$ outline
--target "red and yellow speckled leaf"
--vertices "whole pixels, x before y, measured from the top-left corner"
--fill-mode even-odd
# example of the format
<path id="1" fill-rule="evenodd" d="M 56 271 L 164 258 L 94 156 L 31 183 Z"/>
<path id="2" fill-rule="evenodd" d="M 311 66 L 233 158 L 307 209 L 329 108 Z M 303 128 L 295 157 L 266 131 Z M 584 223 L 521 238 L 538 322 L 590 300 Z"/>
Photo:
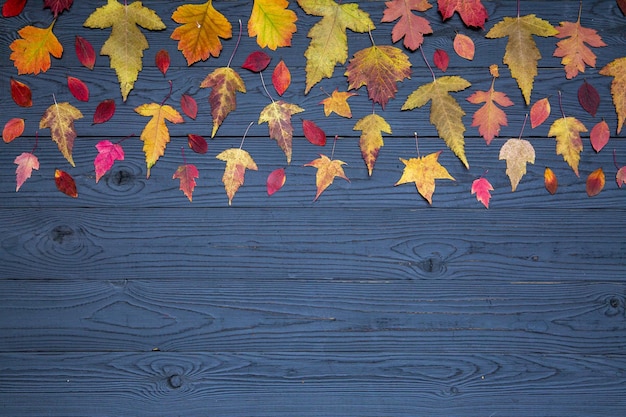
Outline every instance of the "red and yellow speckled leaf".
<path id="1" fill-rule="evenodd" d="M 180 165 L 174 173 L 172 179 L 179 179 L 180 183 L 180 190 L 186 195 L 190 202 L 192 201 L 193 192 L 195 188 L 196 184 L 195 178 L 199 178 L 199 173 L 195 165 L 191 164 L 184 164 Z"/>
<path id="2" fill-rule="evenodd" d="M 236 71 L 229 67 L 222 67 L 216 69 L 204 79 L 200 85 L 201 88 L 212 88 L 209 99 L 213 121 L 213 127 L 211 137 L 214 137 L 218 129 L 225 119 L 228 114 L 236 109 L 237 104 L 236 97 L 237 92 L 246 93 L 246 88 L 244 82 Z"/>
<path id="3" fill-rule="evenodd" d="M 556 155 L 562 155 L 564 159 L 571 167 L 577 176 L 579 176 L 578 167 L 580 159 L 580 154 L 583 149 L 583 143 L 580 136 L 580 132 L 588 132 L 584 124 L 574 117 L 563 117 L 554 121 L 547 135 L 555 138 L 557 142 L 556 151 Z"/>
<path id="4" fill-rule="evenodd" d="M 291 120 L 291 116 L 304 111 L 304 109 L 296 105 L 279 100 L 268 104 L 261 112 L 258 121 L 258 125 L 267 121 L 269 128 L 269 134 L 270 138 L 276 140 L 278 144 L 285 154 L 288 165 L 291 161 L 292 153 L 292 146 L 293 128 Z"/>
<path id="5" fill-rule="evenodd" d="M 368 169 L 368 175 L 371 176 L 381 147 L 384 145 L 382 134 L 384 132 L 390 134 L 392 133 L 391 127 L 384 118 L 376 114 L 369 114 L 358 121 L 353 128 L 353 130 L 359 130 L 362 132 L 360 138 L 359 144 L 362 156 Z"/>
<path id="6" fill-rule="evenodd" d="M 626 120 L 626 57 L 621 57 L 612 61 L 600 70 L 598 74 L 615 77 L 614 78 L 611 84 L 611 93 L 618 120 L 617 133 L 619 134 Z"/>
<path id="7" fill-rule="evenodd" d="M 39 129 L 50 128 L 52 138 L 57 144 L 60 151 L 72 166 L 75 166 L 72 155 L 74 141 L 77 135 L 75 131 L 74 121 L 83 117 L 79 109 L 67 102 L 55 103 L 46 110 L 40 121 Z"/>
<path id="8" fill-rule="evenodd" d="M 216 158 L 226 162 L 225 170 L 222 179 L 228 198 L 230 206 L 235 195 L 239 188 L 244 184 L 245 170 L 248 169 L 257 171 L 258 168 L 255 162 L 247 151 L 237 148 L 229 148 L 217 155 Z"/>

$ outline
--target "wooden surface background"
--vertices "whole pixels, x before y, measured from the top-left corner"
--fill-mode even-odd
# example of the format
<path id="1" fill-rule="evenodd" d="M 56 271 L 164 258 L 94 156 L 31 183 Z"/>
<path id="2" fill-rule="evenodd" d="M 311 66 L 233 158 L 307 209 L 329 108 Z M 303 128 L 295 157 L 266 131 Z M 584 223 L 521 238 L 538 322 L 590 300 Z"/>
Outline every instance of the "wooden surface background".
<path id="1" fill-rule="evenodd" d="M 528 108 L 502 60 L 506 40 L 487 40 L 483 34 L 505 16 L 517 15 L 515 0 L 483 1 L 490 15 L 484 30 L 467 30 L 457 16 L 443 23 L 434 5 L 426 14 L 434 30 L 423 45 L 429 60 L 437 47 L 449 52 L 452 61 L 446 75 L 463 75 L 473 86 L 454 95 L 466 111 L 466 153 L 472 168 L 467 171 L 437 135 L 425 108 L 402 113 L 399 109 L 410 92 L 432 79 L 419 52 L 409 54 L 414 71 L 385 109 L 375 108 L 392 126 L 370 179 L 360 155 L 354 122 L 373 110 L 364 88 L 349 100 L 354 118 L 325 117 L 319 103 L 331 90 L 348 88 L 342 67 L 304 96 L 304 53 L 309 28 L 320 18 L 305 15 L 294 0 L 289 6 L 299 17 L 292 47 L 270 52 L 273 67 L 282 57 L 295 77 L 284 99 L 306 109 L 300 116 L 316 121 L 331 138 L 339 134 L 334 156 L 345 161 L 349 183 L 339 179 L 315 202 L 315 169 L 301 166 L 331 149 L 312 146 L 303 138 L 298 115 L 295 119 L 294 155 L 285 187 L 271 198 L 265 192 L 265 179 L 272 170 L 285 165 L 285 155 L 267 135 L 267 125 L 253 125 L 244 144 L 260 168 L 249 173 L 229 208 L 221 180 L 224 164 L 213 157 L 226 148 L 239 146 L 245 128 L 268 102 L 258 75 L 238 68 L 257 44 L 244 34 L 233 64 L 245 81 L 249 93 L 238 96 L 238 109 L 227 118 L 204 156 L 186 150 L 187 161 L 196 165 L 201 174 L 191 204 L 172 179 L 189 132 L 210 137 L 209 92 L 198 85 L 213 68 L 226 65 L 236 39 L 224 41 L 223 55 L 188 67 L 170 35 L 176 25 L 169 17 L 181 2 L 145 1 L 168 25 L 164 32 L 143 31 L 150 44 L 139 79 L 125 104 L 108 57 L 98 56 L 93 72 L 79 65 L 73 49 L 75 34 L 87 38 L 98 51 L 111 31 L 82 28 L 84 20 L 101 2 L 78 1 L 58 18 L 54 31 L 66 50 L 47 73 L 20 77 L 9 58 L 9 46 L 23 25 L 48 26 L 53 18 L 39 0 L 30 0 L 21 16 L 0 21 L 0 123 L 17 116 L 27 119 L 25 136 L 0 147 L 0 415 L 13 416 L 425 416 L 619 416 L 626 405 L 626 231 L 625 192 L 614 181 L 613 149 L 621 166 L 626 164 L 625 134 L 615 135 L 617 120 L 608 90 L 612 79 L 598 75 L 599 68 L 626 53 L 626 19 L 613 0 L 583 0 L 582 25 L 597 29 L 609 47 L 597 48 L 598 65 L 568 81 L 558 58 L 552 57 L 557 39 L 536 38 L 542 57 L 531 100 L 550 96 L 553 112 L 547 123 L 533 130 L 527 125 L 523 135 L 536 149 L 537 157 L 514 194 L 497 153 L 506 139 L 518 136 Z M 132 111 L 139 104 L 161 101 L 169 91 L 167 80 L 174 82 L 170 104 L 177 106 L 183 92 L 194 96 L 201 107 L 198 119 L 169 127 L 173 139 L 147 179 L 140 139 L 125 140 L 126 156 L 96 185 L 93 163 L 97 141 L 140 134 L 147 120 Z M 79 107 L 86 117 L 76 122 L 75 169 L 64 160 L 46 130 L 39 131 L 37 154 L 42 165 L 16 194 L 14 157 L 33 148 L 40 118 L 54 96 Z M 562 91 L 564 113 L 579 118 L 589 129 L 603 118 L 610 124 L 613 136 L 605 149 L 596 155 L 585 134 L 579 179 L 555 151 L 555 140 L 546 136 L 550 125 L 559 115 L 557 92 Z M 475 107 L 464 100 L 474 91 L 490 88 L 489 64 L 501 64 L 496 89 L 506 92 L 516 105 L 507 109 L 509 124 L 489 147 L 470 124 Z M 394 187 L 402 172 L 401 158 L 416 157 L 413 132 L 418 132 L 421 154 L 443 150 L 440 161 L 458 181 L 438 181 L 431 208 L 411 184 Z M 554 24 L 577 20 L 579 1 L 521 1 L 521 14 L 534 13 Z M 371 34 L 378 45 L 389 44 L 392 24 L 382 24 L 383 1 L 360 2 L 378 26 Z M 578 104 L 577 91 L 585 79 L 596 87 L 602 98 L 597 116 L 591 117 Z M 18 108 L 8 95 L 11 77 L 27 82 L 34 91 L 34 107 Z M 470 194 L 471 181 L 485 173 L 495 188 L 489 211 Z M 214 4 L 237 28 L 237 20 L 248 21 L 250 2 L 221 1 Z M 476 58 L 471 62 L 455 56 L 451 42 L 456 32 L 467 34 L 476 42 Z M 79 197 L 73 200 L 55 189 L 54 168 L 66 169 L 77 181 Z M 118 107 L 113 120 L 101 125 L 90 125 L 97 102 L 113 97 Z M 585 194 L 586 175 L 601 166 L 608 177 L 605 189 L 593 199 Z M 67 90 L 66 75 L 80 77 L 92 89 L 89 103 L 78 103 Z M 154 66 L 154 54 L 165 47 L 173 61 L 166 78 Z M 542 182 L 545 166 L 554 169 L 560 184 L 557 195 L 549 195 Z M 349 33 L 349 55 L 371 44 L 368 34 Z"/>

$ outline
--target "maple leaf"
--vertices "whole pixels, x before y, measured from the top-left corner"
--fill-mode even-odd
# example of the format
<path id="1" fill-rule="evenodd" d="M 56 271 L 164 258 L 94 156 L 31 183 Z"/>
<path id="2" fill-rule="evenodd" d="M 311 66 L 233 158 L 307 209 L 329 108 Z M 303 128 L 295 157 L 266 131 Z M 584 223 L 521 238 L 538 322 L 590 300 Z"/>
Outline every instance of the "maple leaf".
<path id="1" fill-rule="evenodd" d="M 335 177 L 342 178 L 349 182 L 351 182 L 345 174 L 342 166 L 346 164 L 344 161 L 336 159 L 331 159 L 323 154 L 319 154 L 320 157 L 304 165 L 317 168 L 316 179 L 316 184 L 317 190 L 316 195 L 313 201 L 317 200 L 323 191 L 327 189 L 333 182 Z"/>
<path id="2" fill-rule="evenodd" d="M 213 127 L 211 137 L 214 137 L 219 127 L 223 122 L 228 114 L 236 109 L 237 104 L 236 99 L 236 92 L 246 93 L 246 90 L 244 82 L 236 71 L 229 67 L 216 68 L 216 69 L 204 79 L 200 85 L 201 88 L 212 88 L 209 98 L 209 102 L 213 119 Z"/>
<path id="3" fill-rule="evenodd" d="M 73 146 L 76 136 L 74 121 L 83 117 L 79 109 L 67 102 L 55 103 L 47 108 L 42 117 L 39 124 L 39 129 L 50 128 L 52 138 L 57 144 L 60 151 L 72 166 L 75 166 L 72 155 Z"/>
<path id="4" fill-rule="evenodd" d="M 414 183 L 419 194 L 428 201 L 429 204 L 432 205 L 432 196 L 435 190 L 435 179 L 444 179 L 455 180 L 443 166 L 438 162 L 438 158 L 442 151 L 440 151 L 423 156 L 425 157 L 411 158 L 407 160 L 399 158 L 405 165 L 402 176 L 394 186 L 407 183 Z"/>
<path id="5" fill-rule="evenodd" d="M 477 27 L 482 29 L 488 17 L 488 14 L 484 6 L 482 5 L 481 0 L 438 0 L 438 9 L 444 21 L 450 18 L 457 11 L 465 25 L 472 27 Z"/>
<path id="6" fill-rule="evenodd" d="M 21 187 L 27 179 L 31 177 L 32 170 L 39 170 L 39 162 L 37 157 L 33 154 L 28 152 L 24 152 L 15 158 L 14 163 L 18 165 L 16 169 L 16 192 L 18 192 Z"/>
<path id="7" fill-rule="evenodd" d="M 535 151 L 531 143 L 528 140 L 512 138 L 512 139 L 507 140 L 501 148 L 499 155 L 500 160 L 506 160 L 507 168 L 506 173 L 510 180 L 513 193 L 515 191 L 521 179 L 526 172 L 526 164 L 530 163 L 534 164 L 535 160 Z"/>
<path id="8" fill-rule="evenodd" d="M 110 67 L 116 71 L 123 100 L 126 101 L 128 95 L 133 88 L 139 72 L 142 68 L 143 51 L 149 47 L 148 43 L 139 26 L 149 30 L 164 30 L 165 26 L 157 14 L 152 10 L 143 6 L 141 2 L 137 1 L 125 6 L 116 0 L 107 0 L 107 4 L 96 9 L 83 24 L 86 27 L 103 29 L 111 27 L 111 34 L 100 50 L 100 55 L 106 55 L 110 57 Z"/>
<path id="9" fill-rule="evenodd" d="M 533 35 L 545 37 L 555 36 L 558 32 L 548 21 L 538 18 L 533 14 L 520 17 L 504 17 L 502 21 L 493 26 L 486 35 L 487 38 L 496 38 L 509 37 L 505 50 L 503 61 L 510 69 L 512 77 L 515 78 L 525 100 L 526 105 L 530 105 L 530 98 L 533 86 L 534 79 L 537 74 L 537 64 L 541 56 L 534 40 Z"/>
<path id="10" fill-rule="evenodd" d="M 488 209 L 491 196 L 490 190 L 491 191 L 495 190 L 491 184 L 486 178 L 482 177 L 473 181 L 471 188 L 471 195 L 476 194 L 477 201 L 481 202 Z"/>
<path id="11" fill-rule="evenodd" d="M 376 114 L 369 114 L 358 121 L 353 128 L 353 130 L 359 130 L 362 132 L 360 138 L 359 144 L 362 156 L 368 169 L 368 175 L 371 176 L 380 149 L 384 144 L 382 133 L 383 132 L 390 134 L 392 133 L 391 127 L 384 118 Z"/>
<path id="12" fill-rule="evenodd" d="M 416 11 L 425 12 L 433 6 L 426 0 L 392 0 L 385 3 L 385 8 L 381 22 L 391 22 L 400 19 L 394 26 L 392 30 L 392 41 L 395 43 L 404 37 L 403 44 L 408 50 L 415 51 L 422 45 L 424 39 L 422 35 L 434 33 L 429 22 L 426 18 L 416 15 L 411 12 Z"/>
<path id="13" fill-rule="evenodd" d="M 351 109 L 347 101 L 350 97 L 358 95 L 356 93 L 348 92 L 339 92 L 337 88 L 331 93 L 331 95 L 320 102 L 319 104 L 323 104 L 324 108 L 324 112 L 327 117 L 333 112 L 342 117 L 348 118 L 352 117 Z"/>
<path id="14" fill-rule="evenodd" d="M 466 114 L 457 102 L 449 93 L 461 91 L 467 88 L 471 85 L 468 81 L 458 76 L 443 76 L 427 84 L 421 86 L 410 94 L 403 105 L 401 110 L 408 110 L 423 106 L 430 101 L 432 101 L 430 112 L 430 121 L 436 128 L 440 136 L 448 146 L 463 163 L 469 169 L 469 164 L 466 158 L 464 148 L 464 134 L 465 128 L 461 118 Z"/>
<path id="15" fill-rule="evenodd" d="M 611 84 L 611 94 L 613 99 L 613 103 L 616 110 L 618 121 L 617 134 L 621 132 L 622 127 L 626 121 L 626 57 L 622 57 L 614 60 L 602 68 L 598 73 L 602 75 L 615 77 L 614 78 Z"/>
<path id="16" fill-rule="evenodd" d="M 292 143 L 293 129 L 291 121 L 291 116 L 304 111 L 304 109 L 296 105 L 279 100 L 268 104 L 261 112 L 258 121 L 258 125 L 267 121 L 269 128 L 269 136 L 276 141 L 285 154 L 287 159 L 288 165 L 291 161 L 292 151 Z"/>
<path id="17" fill-rule="evenodd" d="M 147 177 L 149 177 L 151 168 L 164 153 L 166 145 L 170 140 L 169 131 L 165 122 L 166 120 L 176 124 L 185 122 L 178 111 L 169 105 L 151 103 L 141 105 L 135 108 L 135 112 L 143 116 L 151 117 L 141 133 L 140 139 L 144 142 L 143 149 L 146 156 L 147 172 Z"/>
<path id="18" fill-rule="evenodd" d="M 364 33 L 375 29 L 375 26 L 371 20 L 368 13 L 361 10 L 356 3 L 339 4 L 332 0 L 298 0 L 299 5 L 308 15 L 323 16 L 310 30 L 306 36 L 312 39 L 304 54 L 307 60 L 305 69 L 306 73 L 306 81 L 305 94 L 307 94 L 313 86 L 324 78 L 331 78 L 336 64 L 344 64 L 348 57 L 348 50 L 346 29 L 350 29 L 355 32 Z"/>
<path id="19" fill-rule="evenodd" d="M 124 160 L 124 151 L 121 145 L 117 143 L 113 143 L 108 140 L 103 140 L 94 145 L 98 151 L 98 155 L 94 158 L 94 165 L 96 176 L 96 184 L 100 180 L 105 173 L 110 170 L 116 160 Z"/>
<path id="20" fill-rule="evenodd" d="M 18 74 L 36 74 L 47 71 L 51 65 L 50 54 L 56 58 L 61 58 L 63 51 L 63 47 L 56 37 L 53 32 L 54 20 L 48 28 L 39 28 L 32 26 L 25 26 L 17 32 L 21 38 L 13 41 L 10 45 L 11 53 L 10 57 L 18 71 Z"/>
<path id="21" fill-rule="evenodd" d="M 217 155 L 216 158 L 226 162 L 225 170 L 222 179 L 229 201 L 229 207 L 235 194 L 244 183 L 245 169 L 255 170 L 259 170 L 255 162 L 247 151 L 237 148 L 230 148 Z"/>
<path id="22" fill-rule="evenodd" d="M 257 44 L 262 48 L 267 47 L 272 50 L 276 50 L 279 47 L 291 46 L 292 35 L 296 32 L 296 27 L 297 15 L 291 10 L 287 9 L 288 5 L 288 0 L 254 0 L 252 11 L 248 23 L 248 33 L 250 37 L 257 37 Z"/>
<path id="23" fill-rule="evenodd" d="M 579 176 L 578 167 L 580 159 L 580 154 L 583 149 L 583 144 L 580 136 L 580 132 L 588 132 L 584 124 L 574 117 L 561 117 L 553 122 L 548 133 L 548 137 L 555 137 L 557 142 L 556 151 L 556 155 L 563 155 L 564 160 L 569 164 L 577 176 Z"/>
<path id="24" fill-rule="evenodd" d="M 474 113 L 472 127 L 478 126 L 479 132 L 489 146 L 494 137 L 499 135 L 501 126 L 508 126 L 507 117 L 504 111 L 495 104 L 505 107 L 513 106 L 513 103 L 504 92 L 494 91 L 495 76 L 488 91 L 477 91 L 468 97 L 467 101 L 474 104 L 486 103 Z"/>
<path id="25" fill-rule="evenodd" d="M 192 196 L 196 183 L 195 179 L 199 177 L 199 173 L 195 165 L 191 164 L 184 164 L 179 166 L 173 175 L 172 179 L 179 179 L 180 183 L 180 190 L 186 195 L 190 202 L 192 201 Z"/>
<path id="26" fill-rule="evenodd" d="M 55 18 L 65 10 L 69 10 L 73 3 L 73 0 L 44 0 L 44 8 L 48 8 L 52 11 L 54 18 Z"/>
<path id="27" fill-rule="evenodd" d="M 350 62 L 344 75 L 347 76 L 349 84 L 348 90 L 357 89 L 364 85 L 367 87 L 369 97 L 374 103 L 378 103 L 384 109 L 389 99 L 394 98 L 397 91 L 397 83 L 411 76 L 411 64 L 407 55 L 400 49 L 389 45 L 377 46 L 375 45 L 356 52 Z"/>
<path id="28" fill-rule="evenodd" d="M 186 58 L 188 65 L 190 65 L 201 60 L 207 60 L 209 56 L 218 57 L 222 49 L 220 38 L 224 39 L 228 39 L 232 37 L 232 26 L 225 16 L 216 10 L 212 4 L 212 0 L 208 0 L 205 4 L 186 4 L 178 7 L 172 14 L 172 19 L 176 22 L 183 25 L 176 28 L 171 35 L 171 39 L 178 40 L 178 48 Z"/>

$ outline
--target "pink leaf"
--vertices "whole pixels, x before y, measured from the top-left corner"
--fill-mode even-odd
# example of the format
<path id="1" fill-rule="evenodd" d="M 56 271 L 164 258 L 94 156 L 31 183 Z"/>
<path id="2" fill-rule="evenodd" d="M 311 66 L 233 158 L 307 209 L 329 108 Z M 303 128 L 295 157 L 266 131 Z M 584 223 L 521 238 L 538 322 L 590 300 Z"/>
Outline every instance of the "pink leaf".
<path id="1" fill-rule="evenodd" d="M 96 174 L 96 184 L 106 172 L 110 170 L 116 160 L 124 160 L 124 150 L 120 144 L 115 144 L 107 140 L 104 140 L 97 143 L 96 147 L 99 152 L 94 161 L 94 165 Z"/>

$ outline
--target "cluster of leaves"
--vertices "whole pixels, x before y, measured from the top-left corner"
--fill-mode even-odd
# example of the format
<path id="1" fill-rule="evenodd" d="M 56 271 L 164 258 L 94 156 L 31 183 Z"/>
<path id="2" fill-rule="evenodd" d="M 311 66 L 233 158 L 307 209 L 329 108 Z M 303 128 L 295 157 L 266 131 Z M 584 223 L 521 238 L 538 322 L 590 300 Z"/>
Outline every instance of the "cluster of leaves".
<path id="1" fill-rule="evenodd" d="M 371 33 L 376 28 L 369 14 L 356 3 L 343 3 L 332 0 L 296 0 L 303 13 L 320 18 L 307 33 L 305 95 L 324 78 L 332 78 L 337 65 L 346 65 L 347 90 L 337 88 L 320 103 L 327 117 L 333 113 L 344 118 L 353 117 L 348 101 L 363 86 L 370 100 L 384 111 L 388 101 L 395 99 L 399 83 L 411 77 L 412 64 L 405 50 L 393 45 L 375 45 Z M 532 129 L 547 120 L 551 110 L 548 97 L 532 102 L 531 95 L 541 55 L 533 37 L 557 37 L 554 56 L 561 58 L 567 80 L 596 65 L 595 48 L 607 46 L 595 30 L 581 26 L 580 13 L 577 22 L 563 21 L 556 27 L 533 14 L 522 16 L 505 17 L 486 32 L 486 39 L 508 38 L 503 61 L 518 84 L 525 106 L 529 106 Z M 421 48 L 427 36 L 433 32 L 428 19 L 419 15 L 433 7 L 428 0 L 387 0 L 380 23 L 392 23 L 391 40 L 410 51 L 420 50 L 433 79 L 409 94 L 401 108 L 404 112 L 430 105 L 430 120 L 441 138 L 467 169 L 470 165 L 465 153 L 465 112 L 452 94 L 471 88 L 471 83 L 459 75 L 436 76 Z M 95 10 L 82 24 L 87 28 L 112 30 L 99 53 L 108 57 L 119 82 L 122 100 L 126 102 L 143 67 L 143 53 L 149 45 L 141 29 L 159 31 L 166 27 L 156 12 L 138 2 L 129 3 L 111 0 Z M 222 55 L 222 40 L 233 38 L 232 24 L 209 0 L 202 4 L 183 4 L 176 9 L 170 18 L 179 25 L 171 34 L 188 65 Z M 51 67 L 51 56 L 59 59 L 65 50 L 52 31 L 59 15 L 72 6 L 73 0 L 43 0 L 55 18 L 47 29 L 28 25 L 18 31 L 19 38 L 11 43 L 11 57 L 19 75 L 44 73 Z M 290 46 L 298 18 L 287 0 L 254 0 L 247 25 L 248 34 L 260 47 L 272 50 Z M 292 157 L 293 115 L 306 111 L 296 104 L 272 97 L 262 77 L 272 58 L 261 50 L 249 55 L 242 68 L 259 74 L 270 102 L 259 114 L 258 124 L 267 123 L 269 137 L 277 142 L 290 165 Z M 135 113 L 149 118 L 141 134 L 148 176 L 171 140 L 167 123 L 184 123 L 184 118 L 176 108 L 166 103 L 169 95 L 162 101 L 136 106 Z M 237 109 L 237 93 L 247 93 L 243 79 L 231 65 L 232 55 L 226 66 L 214 69 L 199 85 L 210 90 L 209 101 L 213 123 L 211 138 L 215 136 L 229 114 Z M 488 67 L 493 79 L 488 91 L 474 91 L 466 101 L 479 106 L 471 121 L 488 146 L 508 122 L 505 108 L 515 105 L 511 99 L 494 87 L 500 72 L 495 64 Z M 72 151 L 76 134 L 73 122 L 84 115 L 69 102 L 53 102 L 41 117 L 39 129 L 50 128 L 50 136 L 69 163 L 74 166 Z M 419 192 L 431 205 L 436 179 L 455 180 L 438 161 L 440 152 L 403 160 L 404 170 L 396 185 L 413 182 Z M 562 117 L 553 121 L 548 136 L 556 138 L 556 151 L 577 175 L 583 144 L 580 134 L 589 130 L 576 117 L 566 116 L 561 105 Z M 354 123 L 353 130 L 361 132 L 359 147 L 370 177 L 373 173 L 378 154 L 384 145 L 383 134 L 392 134 L 392 128 L 383 117 L 374 111 Z M 222 151 L 216 158 L 226 163 L 223 181 L 229 204 L 244 181 L 245 170 L 257 170 L 255 160 L 242 148 Z M 535 162 L 534 146 L 520 137 L 506 140 L 499 153 L 505 161 L 513 192 L 526 172 L 526 164 Z M 458 13 L 466 27 L 483 29 L 489 15 L 481 0 L 437 0 L 438 11 L 444 21 Z M 598 73 L 612 77 L 611 92 L 618 120 L 616 131 L 619 135 L 626 119 L 626 56 L 606 64 Z M 338 177 L 349 181 L 342 168 L 345 162 L 322 154 L 306 165 L 317 168 L 315 200 Z M 125 158 L 122 144 L 104 140 L 95 145 L 98 152 L 94 162 L 97 183 L 116 162 Z M 199 173 L 195 165 L 184 163 L 172 175 L 190 201 Z M 33 151 L 23 153 L 16 158 L 17 191 L 40 165 Z M 597 90 L 586 80 L 578 91 L 579 104 L 595 118 L 600 99 Z M 291 73 L 282 60 L 274 68 L 271 79 L 276 94 L 281 97 L 291 85 Z M 97 54 L 88 40 L 76 35 L 75 49 L 78 59 L 86 67 L 93 70 Z M 11 95 L 17 106 L 32 107 L 32 92 L 26 83 L 11 79 Z M 476 53 L 472 38 L 457 32 L 452 46 L 456 55 L 471 61 Z M 591 128 L 590 139 L 596 153 L 610 140 L 610 126 L 603 120 Z M 302 120 L 303 135 L 314 145 L 325 146 L 326 134 L 313 120 Z M 348 31 L 370 35 L 372 46 L 359 50 L 348 60 Z M 78 78 L 67 76 L 67 88 L 78 101 L 89 102 L 89 87 Z M 107 99 L 98 104 L 92 123 L 106 123 L 115 113 L 115 99 Z M 488 208 L 492 185 L 484 176 L 474 181 L 470 190 Z M 3 140 L 10 143 L 24 132 L 24 119 L 12 118 L 4 127 Z M 54 176 L 57 186 L 68 195 L 77 197 L 75 183 L 69 174 L 58 169 Z M 285 168 L 279 168 L 268 176 L 268 194 L 274 194 L 286 182 Z M 596 195 L 605 186 L 602 169 L 592 172 L 587 181 L 588 195 Z M 195 119 L 199 108 L 194 98 L 184 93 L 179 106 L 187 117 Z M 3 17 L 19 16 L 27 0 L 7 0 L 2 8 Z M 201 135 L 188 134 L 189 147 L 197 153 L 207 153 L 207 142 Z M 432 61 L 444 73 L 449 63 L 448 51 L 437 49 Z M 165 76 L 170 62 L 168 50 L 158 51 L 155 64 Z M 544 178 L 548 192 L 556 192 L 556 175 L 547 167 Z M 620 188 L 626 177 L 626 167 L 619 168 L 616 179 Z M 623 12 L 624 1 L 618 0 Z"/>

